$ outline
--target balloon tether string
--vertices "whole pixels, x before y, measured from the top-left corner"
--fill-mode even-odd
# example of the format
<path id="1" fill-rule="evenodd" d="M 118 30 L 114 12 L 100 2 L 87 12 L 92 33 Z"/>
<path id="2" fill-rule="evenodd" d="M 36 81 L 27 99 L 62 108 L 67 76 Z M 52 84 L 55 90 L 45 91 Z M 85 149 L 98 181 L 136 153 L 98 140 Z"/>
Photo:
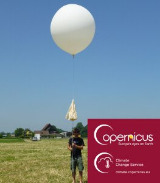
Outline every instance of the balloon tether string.
<path id="1" fill-rule="evenodd" d="M 74 100 L 75 90 L 75 65 L 74 61 L 75 63 L 74 59 L 75 55 L 73 53 L 72 57 L 73 55 L 73 98 Z M 72 121 L 72 146 L 73 144 L 73 129 L 74 131 L 73 127 L 74 129 L 74 125 L 73 122 L 75 121 Z M 73 167 L 73 145 L 72 147 L 72 169 Z"/>
<path id="2" fill-rule="evenodd" d="M 75 62 L 74 64 L 75 60 L 74 59 L 75 55 L 71 55 L 73 56 L 73 98 L 74 100 L 75 92 Z"/>

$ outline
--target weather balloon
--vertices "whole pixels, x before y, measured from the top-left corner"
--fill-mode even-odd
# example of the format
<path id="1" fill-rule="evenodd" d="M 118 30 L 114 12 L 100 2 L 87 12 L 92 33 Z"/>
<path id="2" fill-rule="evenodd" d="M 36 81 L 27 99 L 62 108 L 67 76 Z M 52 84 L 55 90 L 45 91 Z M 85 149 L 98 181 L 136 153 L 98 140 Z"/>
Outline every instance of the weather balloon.
<path id="1" fill-rule="evenodd" d="M 85 8 L 79 5 L 75 4 L 68 4 L 59 9 L 53 17 L 50 28 L 51 34 L 54 41 L 58 47 L 72 55 L 76 55 L 78 53 L 82 51 L 89 46 L 90 42 L 91 43 L 95 33 L 95 22 L 93 17 L 91 13 Z"/>

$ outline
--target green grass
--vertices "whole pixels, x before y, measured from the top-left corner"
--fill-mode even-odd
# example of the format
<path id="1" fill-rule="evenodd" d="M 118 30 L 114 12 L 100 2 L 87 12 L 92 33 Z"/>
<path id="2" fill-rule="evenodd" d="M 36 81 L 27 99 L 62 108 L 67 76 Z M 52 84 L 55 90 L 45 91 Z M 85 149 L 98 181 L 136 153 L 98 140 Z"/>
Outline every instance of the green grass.
<path id="1" fill-rule="evenodd" d="M 48 140 L 35 141 L 25 140 L 24 144 L 20 142 L 4 143 L 0 143 L 0 183 L 23 183 L 21 182 L 28 183 L 71 183 L 72 181 L 70 167 L 70 153 L 68 149 L 67 150 L 68 139 L 46 139 Z M 82 150 L 84 164 L 85 168 L 84 173 L 84 183 L 88 182 L 87 181 L 87 140 L 85 139 L 85 146 L 83 152 Z M 77 183 L 78 181 L 78 171 L 77 173 Z"/>
<path id="2" fill-rule="evenodd" d="M 24 142 L 24 140 L 20 138 L 0 138 L 0 143 L 13 143 L 20 142 Z"/>

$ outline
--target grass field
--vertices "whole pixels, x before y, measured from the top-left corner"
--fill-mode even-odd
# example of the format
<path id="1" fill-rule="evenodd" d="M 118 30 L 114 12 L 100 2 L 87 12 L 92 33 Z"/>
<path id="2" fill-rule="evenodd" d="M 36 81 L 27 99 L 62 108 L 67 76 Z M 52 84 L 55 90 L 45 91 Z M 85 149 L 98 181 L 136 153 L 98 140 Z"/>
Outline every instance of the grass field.
<path id="1" fill-rule="evenodd" d="M 67 148 L 68 139 L 43 139 L 45 140 L 37 141 L 26 140 L 23 142 L 17 142 L 12 141 L 12 143 L 6 143 L 0 142 L 0 183 L 71 183 L 72 181 L 70 167 L 70 153 Z M 85 183 L 87 182 L 87 141 L 85 138 L 85 146 L 83 152 L 82 150 L 84 165 L 85 167 L 83 179 Z M 77 173 L 77 183 L 78 181 L 78 171 Z"/>

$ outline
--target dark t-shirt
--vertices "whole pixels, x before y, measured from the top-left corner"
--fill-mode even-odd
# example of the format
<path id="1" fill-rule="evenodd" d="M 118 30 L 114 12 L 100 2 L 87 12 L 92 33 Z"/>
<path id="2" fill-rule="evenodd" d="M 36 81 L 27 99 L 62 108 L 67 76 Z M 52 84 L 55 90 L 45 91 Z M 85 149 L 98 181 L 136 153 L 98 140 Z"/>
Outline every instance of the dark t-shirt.
<path id="1" fill-rule="evenodd" d="M 79 137 L 75 138 L 77 137 L 72 137 L 74 138 L 70 138 L 69 140 L 69 144 L 72 148 L 72 143 L 77 144 L 75 145 L 81 146 L 85 146 L 84 143 L 83 139 Z M 79 149 L 75 147 L 73 147 L 73 157 L 76 158 L 80 156 L 82 156 L 81 153 L 81 149 Z M 72 156 L 72 150 L 71 152 L 71 158 Z M 73 142 L 72 141 L 73 139 Z"/>

